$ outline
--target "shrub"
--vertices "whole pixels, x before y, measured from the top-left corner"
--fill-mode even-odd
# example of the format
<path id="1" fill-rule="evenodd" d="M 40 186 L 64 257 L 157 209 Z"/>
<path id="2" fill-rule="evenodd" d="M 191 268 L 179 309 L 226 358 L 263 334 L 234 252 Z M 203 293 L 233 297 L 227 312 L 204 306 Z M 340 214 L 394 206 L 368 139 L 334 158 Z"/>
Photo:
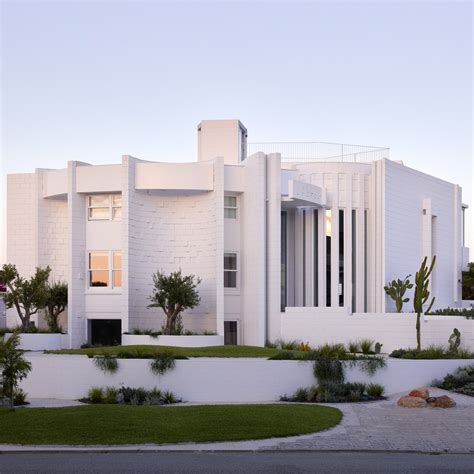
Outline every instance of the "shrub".
<path id="1" fill-rule="evenodd" d="M 457 392 L 465 389 L 469 393 L 461 392 L 469 395 L 471 390 L 474 383 L 474 365 L 460 367 L 450 374 L 446 375 L 442 381 L 433 381 L 432 384 L 440 388 Z"/>
<path id="2" fill-rule="evenodd" d="M 135 328 L 132 330 L 132 334 L 135 335 L 147 335 L 151 337 L 156 338 L 161 335 L 162 335 L 162 332 L 160 331 L 155 331 L 151 329 L 140 330 L 140 329 Z"/>
<path id="3" fill-rule="evenodd" d="M 398 349 L 391 352 L 390 357 L 396 358 L 409 359 L 463 359 L 474 358 L 474 354 L 473 354 L 466 350 L 461 349 L 456 353 L 451 352 L 443 347 L 439 346 L 432 345 L 427 348 L 422 350 L 414 349 Z"/>
<path id="4" fill-rule="evenodd" d="M 376 354 L 380 354 L 382 349 L 383 344 L 379 342 L 376 342 L 374 348 L 375 355 Z"/>
<path id="5" fill-rule="evenodd" d="M 297 350 L 301 351 L 302 352 L 310 352 L 311 350 L 309 343 L 307 343 L 301 342 L 298 347 Z"/>
<path id="6" fill-rule="evenodd" d="M 447 316 L 463 316 L 467 318 L 467 319 L 471 319 L 474 318 L 474 308 L 453 308 L 447 307 L 449 308 L 440 309 L 426 313 L 432 316 L 440 315 Z"/>
<path id="7" fill-rule="evenodd" d="M 161 399 L 163 404 L 173 404 L 178 402 L 174 395 L 171 391 L 167 391 L 163 393 Z"/>
<path id="8" fill-rule="evenodd" d="M 382 396 L 384 392 L 384 388 L 381 384 L 372 383 L 367 385 L 366 390 L 367 393 L 369 397 L 377 398 L 382 397 Z"/>
<path id="9" fill-rule="evenodd" d="M 93 360 L 96 367 L 106 373 L 110 373 L 112 374 L 118 372 L 118 362 L 116 358 L 108 355 L 102 356 L 94 356 Z"/>
<path id="10" fill-rule="evenodd" d="M 294 397 L 294 401 L 301 402 L 309 401 L 308 400 L 309 396 L 308 389 L 304 388 L 299 388 L 295 393 Z"/>
<path id="11" fill-rule="evenodd" d="M 106 387 L 104 391 L 103 403 L 109 404 L 113 404 L 117 403 L 118 389 L 117 389 L 113 387 Z"/>
<path id="12" fill-rule="evenodd" d="M 349 352 L 354 354 L 360 352 L 360 347 L 359 342 L 355 341 L 352 341 L 348 343 L 348 350 Z"/>
<path id="13" fill-rule="evenodd" d="M 297 341 L 296 340 L 286 341 L 282 340 L 284 339 L 277 339 L 274 344 L 274 347 L 278 349 L 287 350 L 297 350 L 299 345 Z"/>
<path id="14" fill-rule="evenodd" d="M 104 393 L 102 388 L 98 387 L 93 387 L 89 390 L 88 395 L 88 397 L 90 401 L 90 403 L 98 404 L 99 403 L 103 403 L 104 399 Z"/>
<path id="15" fill-rule="evenodd" d="M 366 355 L 373 354 L 375 353 L 373 349 L 374 341 L 369 339 L 362 339 L 359 343 L 361 350 L 362 353 Z"/>
<path id="16" fill-rule="evenodd" d="M 14 390 L 14 405 L 23 405 L 27 404 L 26 397 L 27 399 L 27 395 L 22 389 L 18 388 Z"/>
<path id="17" fill-rule="evenodd" d="M 162 397 L 163 397 L 162 393 L 159 389 L 155 388 L 147 392 L 147 394 L 144 403 L 146 405 L 161 405 L 162 403 Z"/>
<path id="18" fill-rule="evenodd" d="M 315 351 L 322 357 L 328 357 L 333 358 L 344 359 L 347 352 L 344 344 L 339 343 L 337 344 L 327 344 L 327 343 L 317 347 Z"/>
<path id="19" fill-rule="evenodd" d="M 163 352 L 158 355 L 155 359 L 150 362 L 150 367 L 153 373 L 157 375 L 162 375 L 168 371 L 168 370 L 172 370 L 175 366 L 175 359 L 172 354 L 167 352 Z"/>

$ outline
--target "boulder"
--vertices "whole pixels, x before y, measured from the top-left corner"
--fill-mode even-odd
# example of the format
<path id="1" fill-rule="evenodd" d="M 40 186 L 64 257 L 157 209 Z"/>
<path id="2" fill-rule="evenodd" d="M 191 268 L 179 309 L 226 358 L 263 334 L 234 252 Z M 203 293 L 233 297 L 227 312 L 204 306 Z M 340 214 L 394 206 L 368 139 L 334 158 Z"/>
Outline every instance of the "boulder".
<path id="1" fill-rule="evenodd" d="M 429 407 L 440 408 L 451 408 L 455 406 L 456 406 L 456 404 L 454 400 L 449 397 L 445 395 L 437 397 L 431 397 L 435 399 L 434 400 L 430 399 L 428 402 Z"/>
<path id="2" fill-rule="evenodd" d="M 429 399 L 429 392 L 427 388 L 426 387 L 423 387 L 412 390 L 408 395 L 408 396 L 422 398 L 426 400 L 428 397 Z"/>
<path id="3" fill-rule="evenodd" d="M 411 408 L 423 408 L 427 406 L 427 404 L 424 398 L 411 396 L 403 396 L 398 400 L 397 404 L 402 407 Z"/>

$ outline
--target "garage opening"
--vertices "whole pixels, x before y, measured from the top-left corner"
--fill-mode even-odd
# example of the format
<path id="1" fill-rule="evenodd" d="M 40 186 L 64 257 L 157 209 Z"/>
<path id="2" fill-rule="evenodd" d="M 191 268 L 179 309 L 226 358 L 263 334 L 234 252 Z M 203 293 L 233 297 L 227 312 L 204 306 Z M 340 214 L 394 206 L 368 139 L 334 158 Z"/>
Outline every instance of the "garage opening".
<path id="1" fill-rule="evenodd" d="M 119 345 L 121 344 L 121 319 L 105 319 L 103 320 L 89 320 L 89 339 L 91 345 L 100 345 L 104 346 Z"/>

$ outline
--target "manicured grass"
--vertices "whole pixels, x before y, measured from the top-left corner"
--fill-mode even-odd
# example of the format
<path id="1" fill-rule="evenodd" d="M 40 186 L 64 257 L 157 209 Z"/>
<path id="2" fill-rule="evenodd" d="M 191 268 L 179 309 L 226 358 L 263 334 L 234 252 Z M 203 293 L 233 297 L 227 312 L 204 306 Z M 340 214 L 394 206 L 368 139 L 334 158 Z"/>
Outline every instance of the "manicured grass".
<path id="1" fill-rule="evenodd" d="M 273 348 L 235 345 L 201 347 L 195 348 L 146 345 L 133 345 L 129 346 L 119 346 L 103 347 L 80 349 L 69 349 L 46 351 L 47 353 L 56 354 L 81 354 L 90 356 L 99 355 L 109 355 L 132 358 L 154 358 L 158 353 L 166 351 L 178 356 L 187 357 L 221 357 L 225 358 L 244 357 L 261 357 L 266 358 L 274 356 L 284 351 Z"/>
<path id="2" fill-rule="evenodd" d="M 26 408 L 13 411 L 0 408 L 0 426 L 4 427 L 0 432 L 0 443 L 14 444 L 63 445 L 99 445 L 227 441 L 289 436 L 315 432 L 330 428 L 338 424 L 342 416 L 340 411 L 334 408 L 311 405 L 298 405 L 269 404 L 265 405 L 218 405 L 170 407 L 150 406 L 95 405 L 60 408 Z"/>

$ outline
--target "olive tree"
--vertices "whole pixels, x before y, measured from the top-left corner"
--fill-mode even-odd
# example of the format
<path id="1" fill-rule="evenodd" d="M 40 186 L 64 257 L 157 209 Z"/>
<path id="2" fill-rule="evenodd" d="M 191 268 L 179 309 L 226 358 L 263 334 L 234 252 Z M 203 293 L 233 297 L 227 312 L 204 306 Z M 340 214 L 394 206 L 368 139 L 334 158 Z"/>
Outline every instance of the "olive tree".
<path id="1" fill-rule="evenodd" d="M 7 292 L 3 298 L 7 309 L 15 308 L 21 321 L 21 327 L 23 332 L 29 332 L 31 329 L 31 317 L 46 306 L 48 295 L 48 280 L 51 270 L 49 266 L 45 268 L 36 268 L 35 274 L 28 279 L 21 277 L 15 265 L 11 264 L 4 264 L 0 269 L 0 280 L 7 287 Z"/>
<path id="2" fill-rule="evenodd" d="M 59 324 L 59 315 L 64 312 L 68 303 L 68 287 L 66 283 L 59 281 L 47 285 L 47 295 L 45 309 L 45 316 L 48 327 L 51 332 L 61 332 L 62 328 Z"/>
<path id="3" fill-rule="evenodd" d="M 160 307 L 166 315 L 166 322 L 163 326 L 163 334 L 170 335 L 180 333 L 177 329 L 177 323 L 180 319 L 182 310 L 191 309 L 199 305 L 201 299 L 196 288 L 202 280 L 194 275 L 183 275 L 181 270 L 167 274 L 158 270 L 153 276 L 153 293 L 149 298 L 151 302 L 148 306 L 148 308 Z"/>

